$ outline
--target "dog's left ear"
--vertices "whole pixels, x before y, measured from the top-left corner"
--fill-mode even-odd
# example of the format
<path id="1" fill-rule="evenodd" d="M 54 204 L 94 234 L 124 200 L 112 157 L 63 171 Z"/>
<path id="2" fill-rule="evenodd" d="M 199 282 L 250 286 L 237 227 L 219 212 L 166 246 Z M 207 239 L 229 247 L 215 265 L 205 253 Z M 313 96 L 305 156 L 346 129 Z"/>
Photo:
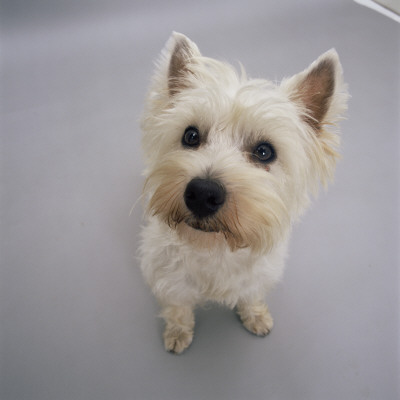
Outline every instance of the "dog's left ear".
<path id="1" fill-rule="evenodd" d="M 333 124 L 340 118 L 347 108 L 347 101 L 348 97 L 346 85 L 343 82 L 342 69 L 337 52 L 333 48 L 322 55 L 304 71 L 282 82 L 281 87 L 288 92 L 290 99 L 298 104 L 302 109 L 302 118 L 318 133 L 324 124 Z"/>

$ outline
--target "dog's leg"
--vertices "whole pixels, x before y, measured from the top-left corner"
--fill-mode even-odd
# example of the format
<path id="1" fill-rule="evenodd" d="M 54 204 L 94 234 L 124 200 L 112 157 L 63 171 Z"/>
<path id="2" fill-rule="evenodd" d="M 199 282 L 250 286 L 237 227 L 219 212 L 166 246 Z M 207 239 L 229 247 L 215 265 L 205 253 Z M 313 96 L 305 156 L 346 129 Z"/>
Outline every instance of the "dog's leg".
<path id="1" fill-rule="evenodd" d="M 161 315 L 164 319 L 166 324 L 164 334 L 163 336 L 164 340 L 165 349 L 170 352 L 178 354 L 182 353 L 191 343 L 193 338 L 193 331 L 195 323 L 193 309 L 189 306 L 185 306 L 167 305 L 163 307 Z"/>
<path id="2" fill-rule="evenodd" d="M 240 301 L 237 306 L 237 312 L 240 317 L 243 324 L 246 329 L 252 333 L 258 336 L 266 336 L 271 330 L 273 326 L 273 319 L 269 311 L 267 305 L 263 301 L 259 300 L 259 301 L 248 302 Z"/>

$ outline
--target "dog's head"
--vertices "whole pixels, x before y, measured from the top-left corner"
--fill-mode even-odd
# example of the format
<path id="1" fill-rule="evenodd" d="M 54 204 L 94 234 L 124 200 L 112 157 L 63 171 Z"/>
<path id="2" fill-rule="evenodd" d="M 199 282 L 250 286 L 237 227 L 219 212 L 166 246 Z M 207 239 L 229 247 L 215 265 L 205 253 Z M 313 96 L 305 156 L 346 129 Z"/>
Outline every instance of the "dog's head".
<path id="1" fill-rule="evenodd" d="M 333 175 L 337 157 L 338 135 L 326 129 L 333 127 L 345 110 L 348 96 L 342 80 L 342 71 L 336 51 L 331 50 L 321 56 L 306 70 L 276 85 L 268 81 L 247 79 L 243 68 L 239 75 L 230 65 L 202 56 L 196 45 L 183 35 L 174 33 L 168 42 L 160 60 L 147 101 L 142 121 L 143 147 L 147 163 L 145 191 L 148 198 L 147 211 L 176 230 L 182 239 L 200 247 L 208 247 L 226 242 L 232 250 L 248 246 L 255 252 L 266 252 L 289 231 L 292 220 L 299 216 L 308 203 L 309 193 L 316 193 L 320 182 L 325 184 Z"/>

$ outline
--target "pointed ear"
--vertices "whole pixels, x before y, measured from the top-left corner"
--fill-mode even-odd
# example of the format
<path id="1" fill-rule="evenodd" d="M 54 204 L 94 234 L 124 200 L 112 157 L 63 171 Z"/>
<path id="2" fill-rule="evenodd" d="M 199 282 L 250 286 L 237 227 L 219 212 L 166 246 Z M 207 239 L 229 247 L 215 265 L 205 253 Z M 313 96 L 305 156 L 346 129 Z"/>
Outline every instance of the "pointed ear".
<path id="1" fill-rule="evenodd" d="M 342 70 L 337 52 L 333 49 L 322 55 L 304 71 L 283 82 L 282 87 L 288 91 L 290 99 L 300 105 L 303 109 L 303 118 L 316 132 L 320 131 L 322 126 L 325 124 L 333 123 L 340 118 L 341 114 L 346 110 L 348 97 L 346 87 L 343 83 Z"/>
<path id="2" fill-rule="evenodd" d="M 173 32 L 166 46 L 170 54 L 168 70 L 168 88 L 170 96 L 172 96 L 189 86 L 189 80 L 190 76 L 193 72 L 191 70 L 191 65 L 195 62 L 195 58 L 201 56 L 200 52 L 196 44 L 180 33 Z"/>

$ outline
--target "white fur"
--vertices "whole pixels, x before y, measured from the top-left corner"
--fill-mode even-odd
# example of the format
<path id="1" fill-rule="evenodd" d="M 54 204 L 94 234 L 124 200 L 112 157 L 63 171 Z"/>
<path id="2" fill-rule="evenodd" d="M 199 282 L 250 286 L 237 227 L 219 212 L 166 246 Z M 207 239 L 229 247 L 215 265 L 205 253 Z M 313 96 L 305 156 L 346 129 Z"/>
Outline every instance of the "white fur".
<path id="1" fill-rule="evenodd" d="M 193 306 L 212 300 L 226 305 L 232 308 L 240 301 L 251 301 L 255 299 L 263 299 L 266 293 L 281 277 L 283 270 L 283 264 L 286 253 L 286 241 L 280 244 L 270 252 L 261 256 L 252 254 L 250 249 L 240 249 L 232 253 L 226 245 L 222 248 L 197 249 L 186 243 L 182 243 L 176 232 L 155 218 L 151 218 L 147 226 L 143 231 L 142 264 L 143 275 L 156 297 L 164 304 L 182 304 Z"/>
<path id="2" fill-rule="evenodd" d="M 160 303 L 166 324 L 164 336 L 166 349 L 180 354 L 192 341 L 194 322 L 193 309 L 207 301 L 214 301 L 232 308 L 236 306 L 245 327 L 257 335 L 266 335 L 272 327 L 272 319 L 263 301 L 266 293 L 281 278 L 292 224 L 309 204 L 309 194 L 316 194 L 320 181 L 324 184 L 332 178 L 337 157 L 338 135 L 326 128 L 335 124 L 346 109 L 347 91 L 342 79 L 342 71 L 337 54 L 332 50 L 324 54 L 303 72 L 276 85 L 268 81 L 247 79 L 243 69 L 240 76 L 231 66 L 218 61 L 202 57 L 196 45 L 183 35 L 173 33 L 161 56 L 146 103 L 142 121 L 143 148 L 146 159 L 146 179 L 145 192 L 148 204 L 148 221 L 143 233 L 141 270 L 145 279 Z M 189 226 L 194 217 L 184 204 L 183 193 L 188 182 L 196 177 L 217 179 L 227 190 L 227 200 L 211 223 L 216 232 L 200 231 Z M 328 74 L 334 82 L 334 91 L 329 94 L 326 109 L 319 121 L 312 112 L 316 105 L 310 81 L 327 88 Z M 267 166 L 252 162 L 248 152 L 251 147 L 260 142 L 272 143 L 278 155 L 276 160 Z M 181 139 L 186 126 L 196 126 L 203 136 L 204 143 L 196 150 L 183 148 Z"/>

